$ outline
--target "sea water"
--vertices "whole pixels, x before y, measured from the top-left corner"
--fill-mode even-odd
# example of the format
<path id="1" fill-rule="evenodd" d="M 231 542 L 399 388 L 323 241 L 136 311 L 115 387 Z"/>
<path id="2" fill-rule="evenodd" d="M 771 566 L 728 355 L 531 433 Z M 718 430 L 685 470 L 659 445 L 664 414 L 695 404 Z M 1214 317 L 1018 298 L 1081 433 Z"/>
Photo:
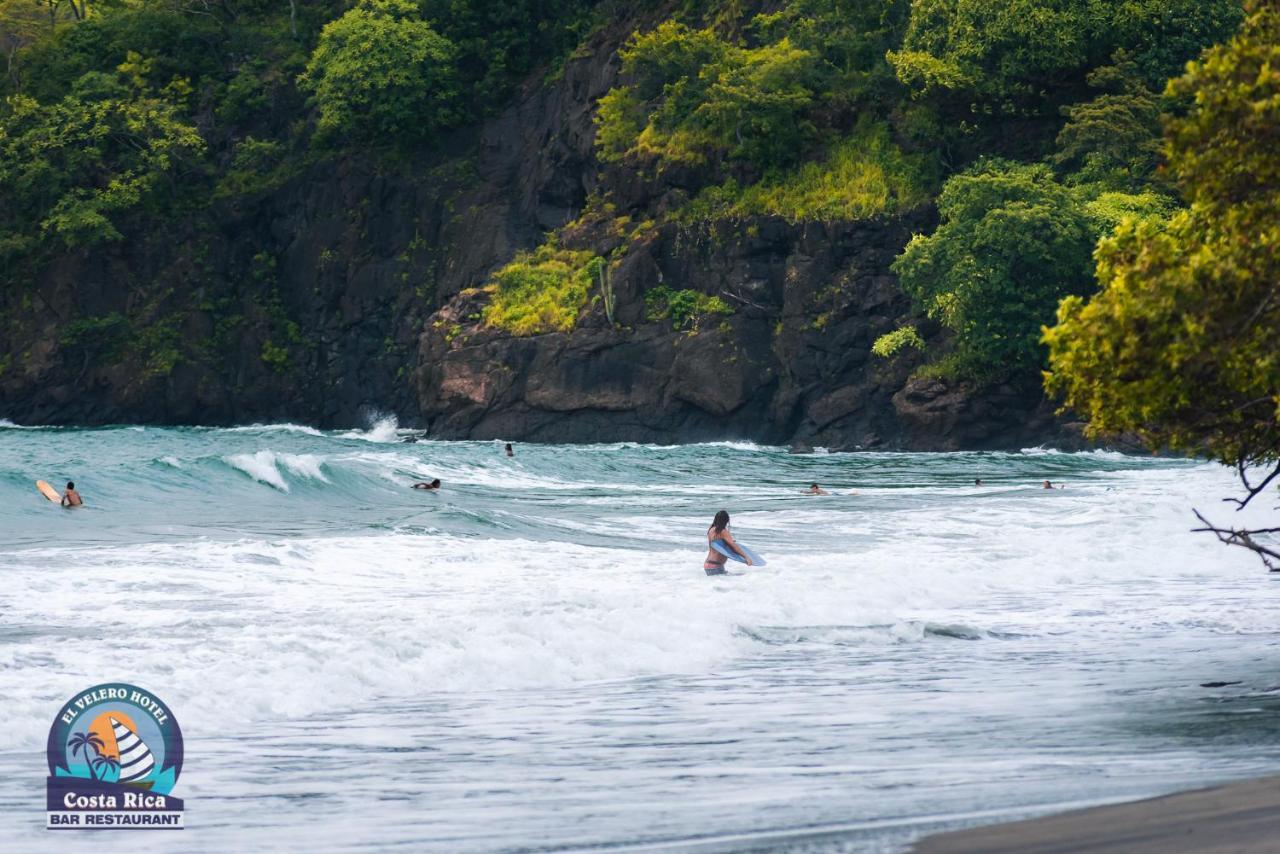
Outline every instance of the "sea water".
<path id="1" fill-rule="evenodd" d="M 292 424 L 223 429 L 0 429 L 0 847 L 7 851 L 75 848 L 205 851 L 402 849 L 450 852 L 610 847 L 669 850 L 896 850 L 929 831 L 1183 789 L 1274 771 L 1280 758 L 1280 585 L 1251 555 L 1194 532 L 1193 506 L 1230 522 L 1231 473 L 1209 463 L 1095 453 L 795 454 L 754 444 L 517 446 L 514 459 L 493 442 L 401 442 L 404 432 L 385 422 L 368 431 L 320 431 Z M 166 702 L 186 735 L 186 760 L 174 794 L 187 802 L 187 830 L 175 835 L 44 831 L 45 737 L 61 702 L 104 681 L 138 684 Z M 735 535 L 767 557 L 769 565 L 715 578 L 702 573 L 706 527 L 719 509 L 729 510 Z M 87 506 L 64 511 L 35 492 L 33 480 L 76 481 Z M 412 491 L 411 483 L 441 478 L 440 493 Z M 830 496 L 800 494 L 816 480 Z"/>

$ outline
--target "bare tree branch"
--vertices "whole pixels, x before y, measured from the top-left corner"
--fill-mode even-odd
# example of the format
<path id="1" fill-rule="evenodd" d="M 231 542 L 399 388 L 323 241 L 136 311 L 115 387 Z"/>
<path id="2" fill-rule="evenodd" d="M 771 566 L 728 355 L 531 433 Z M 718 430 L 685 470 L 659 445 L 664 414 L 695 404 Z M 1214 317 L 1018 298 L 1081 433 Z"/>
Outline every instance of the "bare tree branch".
<path id="1" fill-rule="evenodd" d="M 1280 533 L 1280 528 L 1248 529 L 1222 528 L 1211 523 L 1197 510 L 1193 510 L 1197 518 L 1203 523 L 1204 527 L 1192 530 L 1196 532 L 1211 532 L 1224 544 L 1240 546 L 1256 553 L 1270 572 L 1280 572 L 1280 550 L 1258 543 L 1254 538 L 1259 535 Z"/>
<path id="2" fill-rule="evenodd" d="M 1280 476 L 1280 462 L 1275 466 L 1259 484 L 1255 486 L 1251 484 L 1248 478 L 1248 461 L 1242 457 L 1237 462 L 1237 469 L 1238 477 L 1248 493 L 1244 499 L 1227 498 L 1223 499 L 1225 502 L 1237 504 L 1237 511 L 1244 509 L 1252 499 L 1265 490 L 1270 483 Z"/>

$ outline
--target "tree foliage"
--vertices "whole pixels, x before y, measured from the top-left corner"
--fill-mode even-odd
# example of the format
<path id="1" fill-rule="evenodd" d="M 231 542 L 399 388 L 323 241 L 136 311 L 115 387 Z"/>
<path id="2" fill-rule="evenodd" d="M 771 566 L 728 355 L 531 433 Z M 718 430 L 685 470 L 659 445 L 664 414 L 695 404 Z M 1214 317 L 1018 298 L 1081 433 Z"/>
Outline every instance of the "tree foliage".
<path id="1" fill-rule="evenodd" d="M 1038 332 L 1065 295 L 1086 293 L 1092 284 L 1089 261 L 1094 238 L 1077 196 L 1055 181 L 1047 166 L 985 161 L 947 182 L 938 201 L 941 224 L 932 236 L 915 236 L 893 266 L 907 292 L 925 311 L 955 333 L 956 361 L 962 373 L 979 376 L 1037 368 L 1042 358 Z"/>
<path id="2" fill-rule="evenodd" d="M 119 216 L 145 202 L 161 190 L 182 159 L 201 151 L 204 143 L 195 129 L 178 118 L 173 107 L 163 100 L 132 92 L 114 76 L 92 73 L 80 78 L 73 92 L 49 106 L 21 94 L 9 97 L 0 124 L 0 193 L 7 201 L 0 219 L 5 228 L 0 247 L 5 254 L 35 249 L 44 238 L 55 238 L 68 248 L 122 237 L 117 225 Z"/>
<path id="3" fill-rule="evenodd" d="M 745 48 L 723 39 L 710 29 L 697 30 L 670 20 L 649 33 L 635 35 L 620 51 L 624 77 L 630 82 L 607 93 L 599 102 L 597 143 L 603 160 L 619 160 L 627 157 L 697 165 L 716 155 L 762 166 L 788 162 L 801 152 L 815 129 L 805 114 L 814 97 L 812 86 L 817 57 L 811 52 L 795 47 L 787 38 L 756 48 Z"/>
<path id="4" fill-rule="evenodd" d="M 1162 129 L 1160 100 L 1138 75 L 1136 64 L 1122 57 L 1116 64 L 1102 67 L 1091 72 L 1088 79 L 1091 86 L 1105 91 L 1091 100 L 1062 108 L 1067 120 L 1056 139 L 1057 152 L 1050 159 L 1057 165 L 1070 173 L 1068 180 L 1072 183 L 1094 183 L 1115 191 L 1139 191 L 1156 179 Z"/>
<path id="5" fill-rule="evenodd" d="M 356 140 L 367 143 L 428 139 L 455 120 L 458 92 L 454 67 L 455 46 L 431 27 L 411 0 L 365 0 L 324 27 L 299 84 L 314 95 L 318 110 L 318 129 L 322 138 Z"/>
<path id="6" fill-rule="evenodd" d="M 498 104 L 515 83 L 543 62 L 564 54 L 576 47 L 590 25 L 596 0 L 505 0 L 499 3 L 480 0 L 423 0 L 423 16 L 440 33 L 456 45 L 455 67 L 460 84 L 479 112 Z"/>
<path id="7" fill-rule="evenodd" d="M 1077 0 L 914 0 L 902 47 L 889 55 L 900 79 L 917 94 L 945 98 L 951 111 L 974 115 L 1043 113 L 1082 91 L 1087 72 L 1104 64 L 1118 48 L 1132 50 L 1134 65 L 1151 85 L 1160 85 L 1200 48 L 1228 35 L 1240 21 L 1238 0 L 1127 0 L 1123 3 Z"/>
<path id="8" fill-rule="evenodd" d="M 885 59 L 886 51 L 899 45 L 907 23 L 910 6 L 909 0 L 791 0 L 776 14 L 758 17 L 754 23 L 756 30 L 777 37 L 785 34 L 796 47 L 812 52 L 818 57 L 817 96 L 828 111 L 838 116 L 844 112 L 867 111 L 882 115 L 899 98 L 899 88 L 892 69 Z"/>
<path id="9" fill-rule="evenodd" d="M 1240 38 L 1213 50 L 1170 85 L 1171 93 L 1195 98 L 1189 114 L 1170 121 L 1167 155 L 1190 206 L 1165 225 L 1150 221 L 1123 224 L 1100 248 L 1097 273 L 1103 290 L 1089 301 L 1076 297 L 1063 302 L 1056 326 L 1046 332 L 1052 360 L 1048 386 L 1088 419 L 1094 433 L 1136 432 L 1152 445 L 1191 450 L 1206 449 L 1227 463 L 1280 460 L 1280 207 L 1280 13 L 1268 8 L 1254 14 Z"/>

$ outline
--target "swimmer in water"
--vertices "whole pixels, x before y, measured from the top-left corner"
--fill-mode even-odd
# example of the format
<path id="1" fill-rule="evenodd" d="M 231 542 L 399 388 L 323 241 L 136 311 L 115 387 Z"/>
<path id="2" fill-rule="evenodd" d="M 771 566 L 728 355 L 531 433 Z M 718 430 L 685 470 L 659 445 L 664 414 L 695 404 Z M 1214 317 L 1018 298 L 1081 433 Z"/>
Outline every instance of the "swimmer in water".
<path id="1" fill-rule="evenodd" d="M 818 483 L 812 483 L 808 489 L 804 491 L 804 494 L 813 495 L 821 495 L 824 496 L 830 494 L 821 488 Z"/>
<path id="2" fill-rule="evenodd" d="M 730 519 L 729 515 L 726 510 L 721 510 L 715 515 L 712 526 L 707 529 L 708 553 L 704 561 L 704 570 L 707 575 L 713 575 L 726 574 L 725 567 L 727 557 L 711 547 L 711 542 L 715 540 L 721 540 L 730 548 L 741 556 L 749 566 L 753 564 L 751 558 L 741 551 L 736 544 L 728 528 Z"/>
<path id="3" fill-rule="evenodd" d="M 75 488 L 74 482 L 67 482 L 65 491 L 61 499 L 61 505 L 64 507 L 77 507 L 83 505 L 83 500 Z"/>
<path id="4" fill-rule="evenodd" d="M 414 483 L 411 488 L 419 490 L 435 491 L 439 489 L 441 485 L 441 481 L 437 478 L 429 482 L 422 482 Z"/>

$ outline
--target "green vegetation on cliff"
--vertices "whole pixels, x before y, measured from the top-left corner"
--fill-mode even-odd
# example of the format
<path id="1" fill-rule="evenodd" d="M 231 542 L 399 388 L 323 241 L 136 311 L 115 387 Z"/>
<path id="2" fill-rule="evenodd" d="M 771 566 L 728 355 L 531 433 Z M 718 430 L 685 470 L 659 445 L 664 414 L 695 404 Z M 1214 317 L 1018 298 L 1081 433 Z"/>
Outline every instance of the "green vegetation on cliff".
<path id="1" fill-rule="evenodd" d="M 182 164 L 200 154 L 204 145 L 196 129 L 181 121 L 175 108 L 164 100 L 131 89 L 121 76 L 96 73 L 82 75 L 71 92 L 48 106 L 21 94 L 9 97 L 0 131 L 0 192 L 6 202 L 0 216 L 0 257 L 40 251 L 45 243 L 55 240 L 68 250 L 100 240 L 121 239 L 115 220 L 119 213 L 152 202 L 165 193 L 167 181 Z"/>
<path id="2" fill-rule="evenodd" d="M 1052 371 L 1046 374 L 1047 386 L 1088 419 L 1093 434 L 1136 433 L 1154 450 L 1165 448 L 1207 453 L 1237 470 L 1246 496 L 1235 502 L 1240 510 L 1259 494 L 1274 498 L 1280 472 L 1280 218 L 1280 12 L 1270 3 L 1258 3 L 1239 37 L 1213 49 L 1169 85 L 1169 94 L 1191 104 L 1187 113 L 1169 119 L 1165 154 L 1188 206 L 1167 221 L 1129 219 L 1099 246 L 1097 271 L 1102 290 L 1088 301 L 1078 296 L 1062 301 L 1056 326 L 1045 331 Z M 1206 527 L 1224 542 L 1252 549 L 1273 570 L 1280 569 L 1280 528 L 1261 529 L 1218 524 L 1197 513 Z"/>
<path id="3" fill-rule="evenodd" d="M 807 162 L 790 170 L 773 170 L 755 183 L 743 186 L 733 179 L 704 190 L 676 215 L 679 220 L 689 222 L 777 215 L 791 222 L 814 221 L 853 221 L 910 210 L 927 202 L 935 188 L 934 159 L 928 154 L 906 154 L 891 141 L 887 125 L 863 123 L 847 138 L 835 142 L 823 159 Z"/>
<path id="4" fill-rule="evenodd" d="M 695 328 L 701 321 L 718 316 L 727 316 L 733 314 L 733 310 L 720 296 L 713 296 L 689 289 L 673 289 L 664 285 L 660 285 L 645 292 L 646 319 L 652 321 L 670 320 L 673 328 L 680 330 Z"/>
<path id="5" fill-rule="evenodd" d="M 516 259 L 496 272 L 488 288 L 493 297 L 482 313 L 485 324 L 503 329 L 518 337 L 550 332 L 568 332 L 575 326 L 580 312 L 587 300 L 602 261 L 588 251 L 575 251 L 559 248 L 552 242 L 543 245 L 533 252 L 519 254 Z"/>
<path id="6" fill-rule="evenodd" d="M 324 27 L 299 84 L 314 95 L 318 108 L 317 129 L 322 140 L 340 138 L 371 144 L 386 139 L 433 138 L 439 129 L 453 124 L 458 100 L 453 44 L 435 31 L 412 0 L 362 0 L 356 6 Z"/>
<path id="7" fill-rule="evenodd" d="M 499 107 L 524 75 L 572 48 L 592 19 L 593 0 L 511 0 L 500 5 L 468 0 L 360 0 L 352 6 L 337 0 L 306 4 L 241 0 L 194 6 L 174 0 L 109 0 L 81 5 L 5 0 L 0 5 L 0 43 L 5 49 L 8 73 L 0 83 L 0 253 L 8 260 L 0 273 L 17 282 L 29 277 L 56 247 L 71 251 L 120 238 L 130 226 L 203 209 L 212 200 L 271 192 L 308 162 L 353 149 L 400 149 L 433 142 L 441 132 L 473 121 Z"/>
<path id="8" fill-rule="evenodd" d="M 1091 299 L 1076 297 L 1063 301 L 1056 326 L 1046 332 L 1051 354 L 1050 388 L 1064 394 L 1068 404 L 1088 418 L 1095 433 L 1135 432 L 1154 445 L 1190 450 L 1208 449 L 1229 465 L 1280 461 L 1280 224 L 1280 11 L 1259 10 L 1238 39 L 1213 51 L 1170 84 L 1171 93 L 1194 100 L 1190 112 L 1169 121 L 1167 159 L 1190 206 L 1167 221 L 1128 220 L 1100 245 L 1097 262 L 1101 291 Z"/>
<path id="9" fill-rule="evenodd" d="M 933 317 L 956 334 L 954 366 L 971 376 L 980 376 L 999 366 L 1007 370 L 1034 369 L 1040 365 L 1039 326 L 1064 296 L 1087 292 L 1092 280 L 1089 259 L 1094 240 L 1079 201 L 1042 165 L 1022 165 L 996 160 L 983 162 L 948 181 L 937 203 L 942 223 L 932 236 L 917 235 L 894 265 L 905 291 Z"/>
<path id="10" fill-rule="evenodd" d="M 542 222 L 579 218 L 545 236 L 542 247 L 496 261 L 483 322 L 518 336 L 574 329 L 599 288 L 612 323 L 614 270 L 628 271 L 627 253 L 665 228 L 698 235 L 758 234 L 756 218 L 839 224 L 908 214 L 937 228 L 912 240 L 893 266 L 916 314 L 873 347 L 883 359 L 920 348 L 929 374 L 981 382 L 1037 376 L 1048 351 L 1039 336 L 1065 296 L 1061 330 L 1098 326 L 1090 347 L 1133 332 L 1123 297 L 1150 286 L 1178 307 L 1212 277 L 1220 316 L 1261 296 L 1231 269 L 1258 272 L 1242 254 L 1271 240 L 1242 200 L 1255 185 L 1227 187 L 1214 208 L 1204 188 L 1235 175 L 1264 183 L 1266 162 L 1211 160 L 1221 137 L 1187 130 L 1222 97 L 1254 83 L 1214 66 L 1223 49 L 1166 90 L 1166 79 L 1240 27 L 1239 0 L 732 0 L 631 4 L 593 0 L 322 0 L 308 4 L 237 0 L 201 7 L 174 0 L 111 0 L 77 5 L 0 0 L 0 38 L 9 71 L 0 84 L 0 307 L 35 315 L 37 302 L 15 297 L 63 259 L 94 257 L 107 280 L 128 279 L 119 262 L 128 246 L 190 287 L 122 280 L 119 296 L 57 322 L 85 356 L 134 353 L 156 372 L 202 355 L 173 335 L 142 342 L 143 326 L 191 312 L 223 342 L 254 326 L 253 361 L 287 373 L 307 351 L 270 278 L 255 275 L 260 244 L 231 259 L 205 258 L 206 235 L 253 221 L 244 211 L 269 205 L 304 176 L 358 164 L 388 184 L 426 182 L 437 161 L 474 156 L 479 121 L 550 84 L 571 54 L 596 65 L 540 104 L 568 129 L 547 146 L 564 146 L 557 164 L 585 163 L 592 176 L 558 176 L 552 200 L 534 199 Z M 658 286 L 643 297 L 648 318 L 686 330 L 728 308 L 716 295 Z M 379 239 L 362 224 L 343 240 L 324 246 L 318 265 L 290 259 L 290 275 L 328 279 L 367 269 L 360 254 Z M 414 248 L 392 247 L 398 280 L 429 303 L 436 253 L 420 245 L 415 218 Z M 1056 366 L 1075 359 L 1075 376 L 1120 368 L 1062 332 L 1049 334 Z M 1270 358 L 1245 347 L 1257 366 L 1233 375 L 1233 405 L 1260 409 Z M 1061 378 L 1058 387 L 1105 428 L 1137 429 L 1114 406 Z M 1221 345 L 1206 318 L 1196 346 Z M 1151 343 L 1177 338 L 1149 317 Z M 598 104 L 576 104 L 605 75 Z M 529 241 L 528 223 L 509 223 L 516 241 Z M 1169 392 L 1176 403 L 1190 397 L 1189 385 Z M 594 115 L 594 141 L 577 124 Z M 217 277 L 236 284 L 205 293 Z M 1189 358 L 1200 380 L 1214 374 Z M 77 322 L 114 317 L 99 329 Z M 1184 437 L 1151 429 L 1167 443 Z M 1161 147 L 1166 124 L 1175 143 Z"/>
<path id="11" fill-rule="evenodd" d="M 1201 48 L 1229 34 L 1241 17 L 1239 4 L 1230 0 L 1110 4 L 1076 0 L 1054 4 L 1024 0 L 919 0 L 914 3 L 902 48 L 888 54 L 900 81 L 909 88 L 914 105 L 933 117 L 919 124 L 949 159 L 1002 151 L 1018 159 L 988 159 L 949 178 L 938 200 L 943 222 L 934 235 L 916 238 L 894 267 L 917 306 L 953 332 L 952 348 L 937 363 L 950 376 L 978 380 L 1026 376 L 1044 363 L 1038 328 L 1051 320 L 1061 297 L 1087 295 L 1096 287 L 1091 256 L 1096 242 L 1126 221 L 1159 222 L 1178 207 L 1175 192 L 1157 168 L 1162 114 L 1178 108 L 1178 92 L 1162 99 L 1156 89 Z"/>

